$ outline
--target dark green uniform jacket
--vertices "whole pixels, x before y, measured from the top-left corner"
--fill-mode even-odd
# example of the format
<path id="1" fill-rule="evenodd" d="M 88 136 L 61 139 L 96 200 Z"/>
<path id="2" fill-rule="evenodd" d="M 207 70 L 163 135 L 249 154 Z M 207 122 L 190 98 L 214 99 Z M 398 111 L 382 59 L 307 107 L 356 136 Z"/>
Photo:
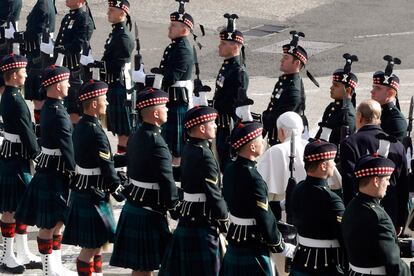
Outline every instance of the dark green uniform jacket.
<path id="1" fill-rule="evenodd" d="M 21 90 L 15 87 L 7 86 L 6 87 L 1 98 L 0 107 L 0 112 L 3 119 L 4 127 L 4 131 L 12 134 L 19 135 L 21 140 L 22 150 L 18 150 L 23 154 L 23 157 L 27 159 L 34 158 L 39 150 L 39 148 L 31 119 L 31 115 L 28 107 L 21 94 Z M 2 153 L 2 157 L 10 158 L 5 155 Z M 11 143 L 15 146 L 21 144 Z M 8 147 L 3 146 L 3 150 Z M 14 149 L 12 149 L 13 153 Z"/>
<path id="2" fill-rule="evenodd" d="M 196 219 L 200 219 L 202 223 L 207 220 L 214 223 L 217 219 L 226 219 L 228 215 L 227 212 L 227 207 L 225 202 L 221 195 L 221 179 L 218 162 L 216 160 L 207 140 L 205 140 L 194 138 L 189 138 L 186 145 L 184 147 L 181 164 L 181 183 L 182 187 L 186 193 L 193 194 L 204 193 L 206 196 L 206 202 L 192 203 L 190 207 L 190 214 L 187 215 L 185 206 L 183 206 L 181 217 L 196 217 Z"/>
<path id="3" fill-rule="evenodd" d="M 321 128 L 319 130 L 314 139 L 319 139 L 322 132 L 322 127 L 326 127 L 332 129 L 328 142 L 332 143 L 338 146 L 341 141 L 341 130 L 342 126 L 348 126 L 349 128 L 347 135 L 353 134 L 355 131 L 355 109 L 353 105 L 350 100 L 346 100 L 347 112 L 343 108 L 343 100 L 336 100 L 328 105 L 323 115 L 322 120 L 319 124 Z"/>
<path id="4" fill-rule="evenodd" d="M 349 203 L 343 216 L 342 225 L 342 230 L 344 241 L 350 264 L 363 268 L 385 266 L 387 276 L 406 276 L 411 275 L 408 267 L 401 259 L 395 229 L 390 218 L 381 206 L 379 199 L 370 196 L 359 192 L 354 199 Z"/>
<path id="5" fill-rule="evenodd" d="M 231 223 L 227 236 L 228 243 L 238 246 L 250 246 L 254 248 L 267 247 L 274 247 L 279 252 L 283 251 L 284 247 L 284 243 L 282 236 L 277 227 L 276 220 L 268 204 L 268 193 L 267 186 L 256 168 L 256 162 L 238 156 L 236 160 L 229 165 L 226 170 L 223 177 L 223 192 L 230 214 L 239 218 L 254 218 L 257 225 L 249 226 L 246 231 L 236 232 L 241 227 Z"/>
<path id="6" fill-rule="evenodd" d="M 131 62 L 131 55 L 133 50 L 134 44 L 133 40 L 127 26 L 125 22 L 121 22 L 112 25 L 112 31 L 107 40 L 105 46 L 105 50 L 102 59 L 105 63 L 105 69 L 106 75 L 101 80 L 106 82 L 109 84 L 116 81 L 120 81 L 124 86 L 123 77 L 123 71 L 126 63 Z"/>
<path id="7" fill-rule="evenodd" d="M 382 107 L 381 120 L 381 127 L 384 131 L 386 133 L 395 137 L 402 142 L 403 138 L 407 135 L 407 122 L 404 115 L 397 108 L 393 102 L 380 106 Z"/>
<path id="8" fill-rule="evenodd" d="M 274 88 L 270 102 L 267 109 L 263 113 L 263 121 L 264 129 L 268 134 L 269 143 L 275 144 L 277 140 L 277 120 L 280 115 L 288 111 L 293 111 L 301 115 L 305 109 L 305 95 L 303 83 L 299 73 L 283 75 L 278 78 L 279 79 Z"/>
<path id="9" fill-rule="evenodd" d="M 177 190 L 172 173 L 172 157 L 164 140 L 161 135 L 161 128 L 144 122 L 135 134 L 128 140 L 127 153 L 128 164 L 127 169 L 129 177 L 134 180 L 149 183 L 158 183 L 160 190 L 154 190 L 141 188 L 136 191 L 132 190 L 137 186 L 129 185 L 126 192 L 128 200 L 136 205 L 144 207 L 149 207 L 160 212 L 164 212 L 168 209 L 172 208 L 176 205 L 178 198 Z"/>
<path id="10" fill-rule="evenodd" d="M 84 7 L 80 8 L 81 9 L 72 10 L 67 14 L 63 17 L 59 31 L 59 32 L 56 38 L 55 48 L 63 45 L 65 52 L 65 56 L 63 66 L 68 67 L 71 71 L 75 71 L 79 69 L 80 52 L 85 41 L 87 40 L 89 41 L 92 35 L 93 31 L 93 22 L 88 13 Z"/>

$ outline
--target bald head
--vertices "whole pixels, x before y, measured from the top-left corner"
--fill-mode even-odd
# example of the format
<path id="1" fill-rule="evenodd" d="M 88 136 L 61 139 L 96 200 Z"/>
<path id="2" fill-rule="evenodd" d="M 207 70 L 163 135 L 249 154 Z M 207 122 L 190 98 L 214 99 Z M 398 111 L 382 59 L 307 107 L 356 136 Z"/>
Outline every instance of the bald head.
<path id="1" fill-rule="evenodd" d="M 365 125 L 370 124 L 378 125 L 382 122 L 380 120 L 381 114 L 381 107 L 380 105 L 377 101 L 370 99 L 366 100 L 365 100 L 358 105 L 357 110 L 357 114 L 356 123 L 357 129 L 358 129 Z"/>

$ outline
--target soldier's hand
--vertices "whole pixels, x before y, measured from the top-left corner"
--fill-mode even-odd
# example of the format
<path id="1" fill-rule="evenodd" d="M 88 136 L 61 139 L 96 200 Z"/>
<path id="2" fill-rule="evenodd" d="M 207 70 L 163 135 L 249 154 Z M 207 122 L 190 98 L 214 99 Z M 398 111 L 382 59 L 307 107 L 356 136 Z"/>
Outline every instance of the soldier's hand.
<path id="1" fill-rule="evenodd" d="M 250 105 L 244 105 L 246 106 L 241 106 L 237 107 L 235 112 L 238 117 L 241 118 L 242 122 L 249 122 L 253 121 L 253 118 L 250 111 Z"/>
<path id="2" fill-rule="evenodd" d="M 16 30 L 14 28 L 13 24 L 10 23 L 8 28 L 5 29 L 5 37 L 6 39 L 10 39 L 14 38 L 14 34 Z"/>
<path id="3" fill-rule="evenodd" d="M 230 222 L 228 218 L 226 219 L 219 219 L 217 220 L 218 224 L 218 228 L 220 233 L 227 233 L 228 231 L 229 226 Z"/>
<path id="4" fill-rule="evenodd" d="M 144 71 L 144 64 L 141 64 L 140 69 L 137 71 L 133 71 L 132 74 L 132 80 L 136 83 L 141 83 L 145 84 L 145 77 L 146 75 Z"/>
<path id="5" fill-rule="evenodd" d="M 90 50 L 88 56 L 86 56 L 82 54 L 80 58 L 80 64 L 84 65 L 82 66 L 87 66 L 94 63 L 95 61 L 91 53 L 91 52 Z"/>
<path id="6" fill-rule="evenodd" d="M 177 203 L 173 208 L 168 209 L 169 214 L 170 212 L 171 219 L 176 220 L 178 220 L 180 216 L 181 204 L 181 202 Z"/>
<path id="7" fill-rule="evenodd" d="M 285 243 L 285 247 L 281 253 L 286 257 L 289 258 L 293 258 L 296 246 L 292 244 L 288 243 Z"/>
<path id="8" fill-rule="evenodd" d="M 41 42 L 40 47 L 41 52 L 43 52 L 45 54 L 49 55 L 53 55 L 54 50 L 54 46 L 52 41 L 50 40 L 49 39 L 49 43 L 47 43 Z"/>
<path id="9" fill-rule="evenodd" d="M 61 54 L 65 54 L 66 52 L 65 48 L 63 48 L 65 47 L 61 45 L 56 47 L 55 48 L 56 52 Z"/>
<path id="10" fill-rule="evenodd" d="M 14 32 L 14 40 L 19 43 L 23 43 L 24 41 L 24 32 L 20 31 L 22 32 Z"/>
<path id="11" fill-rule="evenodd" d="M 111 186 L 110 191 L 111 194 L 116 201 L 121 202 L 125 200 L 125 196 L 122 193 L 122 192 L 124 189 L 125 188 L 121 185 L 119 184 L 117 185 L 115 184 Z"/>
<path id="12" fill-rule="evenodd" d="M 194 95 L 193 100 L 193 105 L 196 106 L 208 106 L 208 101 L 206 96 L 206 92 L 200 92 L 202 91 L 198 92 L 199 96 Z"/>
<path id="13" fill-rule="evenodd" d="M 94 61 L 94 63 L 92 67 L 98 68 L 100 69 L 104 69 L 105 67 L 105 62 L 103 61 Z"/>

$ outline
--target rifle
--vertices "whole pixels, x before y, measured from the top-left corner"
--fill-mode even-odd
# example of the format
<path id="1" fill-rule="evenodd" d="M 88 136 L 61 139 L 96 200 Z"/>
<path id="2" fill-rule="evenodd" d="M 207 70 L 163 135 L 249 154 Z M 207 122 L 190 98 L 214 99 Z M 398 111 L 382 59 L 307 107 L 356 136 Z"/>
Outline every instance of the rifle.
<path id="1" fill-rule="evenodd" d="M 193 51 L 194 59 L 195 71 L 196 79 L 194 79 L 194 88 L 193 92 L 196 97 L 198 97 L 200 96 L 200 92 L 209 92 L 211 91 L 211 87 L 202 84 L 202 82 L 200 78 L 200 70 L 196 48 L 193 44 Z"/>
<path id="2" fill-rule="evenodd" d="M 43 43 L 49 44 L 51 39 L 50 34 L 49 26 L 50 20 L 49 22 L 49 17 L 47 14 L 44 27 L 42 31 L 42 38 L 41 38 Z M 42 71 L 52 63 L 52 57 L 48 54 L 41 52 L 40 56 L 42 67 Z M 45 1 L 46 10 L 48 10 L 49 9 L 48 5 L 48 1 Z"/>
<path id="3" fill-rule="evenodd" d="M 290 175 L 286 189 L 286 204 L 285 202 L 286 210 L 286 219 L 287 223 L 292 224 L 293 220 L 292 216 L 291 201 L 291 197 L 294 189 L 297 184 L 297 182 L 293 174 L 295 169 L 294 167 L 295 151 L 295 135 L 292 129 L 292 133 L 290 143 L 289 167 Z"/>
<path id="4" fill-rule="evenodd" d="M 135 87 L 128 92 L 131 94 L 130 100 L 127 101 L 127 106 L 130 106 L 131 110 L 130 117 L 131 115 L 132 132 L 135 132 L 139 118 L 139 114 L 136 109 L 136 104 L 137 94 L 145 88 L 145 84 L 143 83 L 135 83 Z M 136 22 L 134 22 L 135 39 L 136 43 L 136 53 L 134 57 L 134 70 L 138 72 L 141 68 L 142 60 L 142 56 L 140 52 L 141 47 L 140 46 L 139 34 L 138 27 Z"/>

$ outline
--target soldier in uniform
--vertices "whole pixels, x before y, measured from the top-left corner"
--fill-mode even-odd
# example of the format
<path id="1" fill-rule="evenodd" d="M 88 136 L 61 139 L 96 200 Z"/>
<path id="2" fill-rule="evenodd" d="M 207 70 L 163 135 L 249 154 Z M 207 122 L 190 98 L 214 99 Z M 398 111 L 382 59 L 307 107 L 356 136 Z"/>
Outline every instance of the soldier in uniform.
<path id="1" fill-rule="evenodd" d="M 384 60 L 389 61 L 384 71 L 378 71 L 373 74 L 373 88 L 371 91 L 371 98 L 379 103 L 380 103 L 382 109 L 381 118 L 381 127 L 384 131 L 386 133 L 395 137 L 401 142 L 406 135 L 407 131 L 407 122 L 404 116 L 394 102 L 397 100 L 397 95 L 399 88 L 399 77 L 392 73 L 394 64 L 399 64 L 402 62 L 397 58 L 393 58 L 385 55 Z"/>
<path id="2" fill-rule="evenodd" d="M 44 64 L 42 62 L 40 47 L 42 35 L 45 31 L 53 33 L 55 29 L 55 23 L 56 11 L 54 1 L 50 0 L 38 0 L 29 15 L 27 16 L 26 31 L 15 33 L 15 37 L 19 42 L 23 44 L 23 49 L 28 60 L 27 73 L 28 75 L 26 79 L 24 92 L 26 100 L 32 100 L 34 105 L 34 118 L 37 125 L 40 123 L 40 117 L 42 106 L 46 96 L 43 89 L 41 89 L 41 77 Z"/>
<path id="3" fill-rule="evenodd" d="M 269 256 L 271 252 L 282 252 L 285 256 L 292 258 L 295 246 L 284 242 L 282 236 L 277 227 L 276 220 L 268 204 L 268 190 L 266 184 L 256 169 L 256 159 L 262 152 L 264 147 L 262 135 L 262 124 L 255 122 L 247 122 L 236 125 L 231 134 L 231 145 L 237 152 L 237 159 L 229 164 L 223 176 L 223 194 L 229 210 L 230 226 L 227 235 L 228 246 L 219 275 L 236 275 L 241 276 L 246 275 L 272 275 L 272 267 Z"/>
<path id="4" fill-rule="evenodd" d="M 306 50 L 302 47 L 298 45 L 299 36 L 305 36 L 301 33 L 297 33 L 293 30 L 293 38 L 290 44 L 283 45 L 283 55 L 280 61 L 280 70 L 284 73 L 280 77 L 273 90 L 270 102 L 267 108 L 263 113 L 262 117 L 264 128 L 264 134 L 269 136 L 267 138 L 269 146 L 279 143 L 277 131 L 277 120 L 280 115 L 288 111 L 294 111 L 300 115 L 304 115 L 305 105 L 305 95 L 303 83 L 300 74 L 301 69 L 306 65 L 308 59 Z M 304 124 L 306 128 L 308 125 Z"/>
<path id="5" fill-rule="evenodd" d="M 168 121 L 163 125 L 162 134 L 172 154 L 172 162 L 174 171 L 175 179 L 179 180 L 179 169 L 181 156 L 184 143 L 183 120 L 186 111 L 193 106 L 192 99 L 192 94 L 193 90 L 191 78 L 194 61 L 192 47 L 189 42 L 188 37 L 191 33 L 194 23 L 192 16 L 184 11 L 183 7 L 176 12 L 170 14 L 170 25 L 168 31 L 168 36 L 171 42 L 165 50 L 159 67 L 162 75 L 163 75 L 162 90 L 169 93 L 169 100 L 167 104 L 168 112 Z"/>
<path id="6" fill-rule="evenodd" d="M 329 189 L 327 178 L 333 176 L 335 165 L 334 159 L 337 152 L 337 147 L 333 144 L 320 140 L 316 140 L 305 147 L 304 155 L 305 167 L 307 175 L 305 180 L 299 183 L 294 189 L 291 200 L 292 206 L 293 223 L 296 227 L 298 232 L 298 244 L 292 264 L 291 275 L 319 275 L 324 276 L 343 275 L 343 248 L 341 248 L 341 241 L 342 237 L 340 225 L 343 213 L 345 208 L 341 198 L 335 193 Z"/>
<path id="7" fill-rule="evenodd" d="M 346 207 L 352 199 L 357 193 L 357 185 L 354 173 L 356 161 L 363 155 L 368 154 L 378 153 L 392 160 L 396 166 L 390 181 L 391 185 L 387 188 L 387 193 L 381 201 L 382 206 L 391 218 L 399 235 L 406 222 L 408 215 L 408 200 L 409 196 L 408 183 L 407 161 L 404 146 L 394 138 L 387 135 L 380 127 L 381 107 L 378 102 L 371 100 L 365 100 L 358 106 L 356 114 L 356 127 L 358 131 L 343 141 L 340 145 L 341 153 L 340 151 L 341 172 L 343 183 L 343 190 L 344 202 Z"/>
<path id="8" fill-rule="evenodd" d="M 65 98 L 65 105 L 71 118 L 72 123 L 75 124 L 79 121 L 81 110 L 78 98 L 79 90 L 81 83 L 80 55 L 83 44 L 91 39 L 94 26 L 93 20 L 86 4 L 86 0 L 67 0 L 66 5 L 70 10 L 68 14 L 66 14 L 62 20 L 58 35 L 57 35 L 54 49 L 46 46 L 44 51 L 50 54 L 54 53 L 56 57 L 60 54 L 64 54 L 63 65 L 70 69 L 71 73 L 70 80 L 70 87 L 68 97 Z"/>
<path id="9" fill-rule="evenodd" d="M 330 95 L 333 100 L 327 107 L 323 115 L 322 120 L 319 124 L 320 128 L 314 139 L 323 139 L 338 146 L 342 139 L 355 132 L 355 108 L 354 104 L 355 96 L 355 90 L 358 80 L 355 74 L 351 73 L 351 68 L 352 62 L 357 60 L 356 56 L 352 56 L 348 54 L 345 54 L 346 63 L 343 69 L 341 68 L 336 70 L 333 74 L 332 84 L 330 88 Z M 347 129 L 347 133 L 343 133 L 345 126 Z"/>
<path id="10" fill-rule="evenodd" d="M 21 88 L 24 84 L 26 76 L 26 71 L 27 59 L 19 55 L 11 54 L 6 56 L 1 60 L 0 67 L 0 72 L 3 74 L 6 87 L 1 98 L 0 107 L 0 115 L 2 116 L 4 125 L 4 139 L 0 153 L 0 213 L 2 213 L 1 222 L 0 226 L 3 238 L 3 253 L 0 261 L 5 269 L 12 273 L 17 273 L 22 274 L 25 268 L 23 261 L 29 260 L 28 267 L 31 267 L 30 263 L 40 262 L 40 258 L 30 253 L 27 246 L 27 225 L 17 222 L 14 217 L 14 213 L 31 179 L 30 168 L 30 161 L 35 158 L 39 150 L 31 119 L 30 111 L 21 94 Z M 16 242 L 17 260 L 13 249 L 15 236 Z"/>
<path id="11" fill-rule="evenodd" d="M 130 3 L 126 0 L 110 0 L 108 10 L 108 20 L 112 25 L 112 31 L 106 41 L 105 50 L 101 62 L 98 62 L 101 70 L 101 80 L 106 82 L 109 86 L 107 97 L 109 104 L 107 110 L 107 126 L 109 131 L 118 136 L 118 140 L 117 153 L 121 154 L 125 153 L 127 142 L 131 129 L 130 114 L 131 110 L 125 105 L 127 93 L 127 89 L 131 89 L 132 85 L 130 75 L 131 64 L 130 64 L 134 43 L 129 30 L 131 22 L 130 23 L 129 11 Z"/>
<path id="12" fill-rule="evenodd" d="M 277 121 L 278 136 L 281 143 L 273 146 L 266 151 L 263 154 L 258 161 L 257 166 L 258 171 L 268 186 L 269 194 L 269 205 L 277 220 L 281 220 L 282 216 L 282 210 L 285 200 L 285 194 L 290 174 L 289 167 L 292 150 L 292 140 L 293 138 L 294 154 L 294 170 L 293 175 L 297 182 L 305 179 L 306 173 L 304 166 L 303 156 L 305 147 L 308 141 L 301 138 L 303 130 L 303 123 L 300 115 L 292 111 L 288 111 L 281 115 Z"/>
<path id="13" fill-rule="evenodd" d="M 11 1 L 0 1 L 0 60 L 6 55 L 14 51 L 12 49 L 12 45 L 8 39 L 13 38 L 15 29 L 10 27 L 14 25 L 17 29 L 18 22 L 20 18 L 20 14 L 22 6 L 22 0 L 15 0 Z M 0 95 L 4 92 L 5 86 L 4 80 L 2 74 L 0 74 Z"/>
<path id="14" fill-rule="evenodd" d="M 220 266 L 219 241 L 219 233 L 227 231 L 226 227 L 228 220 L 227 206 L 221 195 L 221 178 L 219 166 L 210 147 L 209 140 L 214 139 L 217 128 L 215 121 L 217 117 L 217 111 L 211 107 L 203 106 L 197 106 L 188 111 L 183 121 L 189 137 L 183 151 L 181 166 L 181 186 L 184 190 L 184 199 L 179 208 L 179 222 L 163 261 L 159 275 L 218 275 Z M 198 171 L 193 168 L 200 168 Z"/>
<path id="15" fill-rule="evenodd" d="M 75 170 L 75 164 L 72 139 L 72 125 L 67 112 L 63 104 L 63 98 L 68 95 L 70 71 L 66 68 L 53 65 L 45 69 L 42 79 L 42 86 L 46 89 L 47 97 L 42 109 L 41 122 L 42 137 L 41 142 L 41 155 L 37 157 L 38 161 L 35 174 L 20 202 L 15 215 L 16 219 L 30 225 L 35 225 L 40 228 L 37 239 L 39 251 L 42 257 L 44 275 L 65 275 L 69 274 L 67 270 L 63 268 L 61 260 L 61 243 L 62 237 L 61 232 L 67 209 L 67 201 L 69 190 L 69 174 Z"/>
<path id="16" fill-rule="evenodd" d="M 225 59 L 220 69 L 216 79 L 216 86 L 213 101 L 214 108 L 218 111 L 216 146 L 221 170 L 222 172 L 231 160 L 231 154 L 230 135 L 235 123 L 240 119 L 236 114 L 236 104 L 238 100 L 247 98 L 246 92 L 248 87 L 248 75 L 243 60 L 242 50 L 244 43 L 244 38 L 242 33 L 236 29 L 235 21 L 238 17 L 234 13 L 233 15 L 225 14 L 225 16 L 228 20 L 227 27 L 220 33 L 219 56 Z"/>
<path id="17" fill-rule="evenodd" d="M 71 187 L 72 191 L 69 200 L 69 207 L 63 235 L 63 243 L 82 247 L 76 263 L 78 275 L 85 276 L 91 276 L 93 272 L 102 275 L 102 246 L 108 242 L 113 242 L 115 231 L 115 223 L 109 201 L 109 195 L 112 194 L 118 200 L 121 189 L 120 180 L 115 170 L 109 141 L 97 117 L 105 115 L 107 103 L 106 96 L 108 85 L 103 82 L 91 79 L 83 84 L 80 89 L 79 98 L 84 112 L 82 117 L 73 132 L 73 141 L 76 165 L 74 178 Z"/>
<path id="18" fill-rule="evenodd" d="M 127 155 L 127 171 L 130 182 L 124 192 L 127 198 L 119 219 L 117 227 L 113 253 L 110 262 L 112 266 L 129 268 L 133 270 L 132 275 L 152 275 L 152 271 L 159 269 L 163 257 L 171 236 L 166 215 L 167 210 L 174 210 L 178 202 L 178 195 L 173 177 L 170 152 L 161 134 L 161 127 L 167 120 L 167 110 L 168 94 L 164 91 L 152 88 L 147 88 L 139 93 L 137 99 L 137 106 L 142 116 L 142 125 L 134 135 L 128 140 Z"/>
<path id="19" fill-rule="evenodd" d="M 365 155 L 357 161 L 355 168 L 355 174 L 358 184 L 358 193 L 352 200 L 346 208 L 342 221 L 342 230 L 344 242 L 349 261 L 350 270 L 349 275 L 355 275 L 357 276 L 370 275 L 407 276 L 411 275 L 408 267 L 400 257 L 400 250 L 398 246 L 396 233 L 392 221 L 379 202 L 385 195 L 389 188 L 391 175 L 396 165 L 389 159 L 374 155 Z"/>

